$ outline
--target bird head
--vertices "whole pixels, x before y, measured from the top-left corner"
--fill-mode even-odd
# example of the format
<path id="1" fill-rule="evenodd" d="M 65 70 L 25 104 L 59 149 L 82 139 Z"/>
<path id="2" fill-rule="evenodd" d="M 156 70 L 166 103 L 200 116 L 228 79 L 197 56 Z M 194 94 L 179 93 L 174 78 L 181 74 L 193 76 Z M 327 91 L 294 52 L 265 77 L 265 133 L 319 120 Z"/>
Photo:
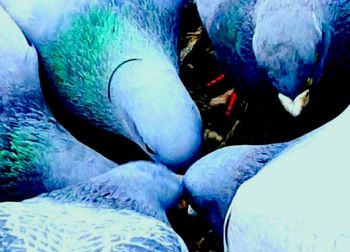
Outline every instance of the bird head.
<path id="1" fill-rule="evenodd" d="M 154 207 L 164 211 L 174 207 L 179 203 L 182 196 L 182 188 L 180 179 L 173 173 L 164 166 L 147 161 L 135 161 L 121 165 L 114 169 L 91 180 L 91 182 L 105 184 L 107 189 L 116 187 L 120 188 L 110 195 L 113 197 L 120 198 L 119 192 L 127 193 L 127 197 L 132 198 L 144 203 L 149 208 Z"/>
<path id="2" fill-rule="evenodd" d="M 327 42 L 328 38 L 323 13 L 320 6 L 315 3 L 310 3 L 308 7 L 296 1 L 284 1 L 273 6 L 267 1 L 261 1 L 260 5 L 257 6 L 255 20 L 255 32 L 253 38 L 253 47 L 257 62 L 266 71 L 273 86 L 278 92 L 278 96 L 284 108 L 293 116 L 298 116 L 309 102 L 310 90 L 317 85 L 321 75 L 326 52 Z"/>
<path id="3" fill-rule="evenodd" d="M 202 125 L 200 115 L 198 110 L 179 78 L 176 67 L 171 58 L 177 58 L 173 44 L 178 40 L 173 33 L 167 34 L 165 41 L 160 41 L 160 33 L 165 33 L 160 28 L 155 30 L 146 24 L 140 25 L 135 17 L 132 5 L 125 4 L 124 8 L 109 4 L 92 4 L 85 8 L 75 3 L 69 8 L 68 14 L 59 14 L 63 17 L 52 20 L 57 26 L 54 30 L 50 25 L 50 32 L 37 33 L 35 29 L 29 29 L 35 26 L 41 16 L 33 15 L 33 19 L 26 20 L 26 15 L 19 19 L 20 23 L 28 23 L 24 31 L 33 38 L 43 60 L 45 68 L 49 73 L 53 89 L 59 98 L 61 103 L 70 111 L 74 111 L 74 116 L 82 118 L 95 126 L 103 128 L 111 132 L 122 135 L 135 142 L 155 161 L 166 165 L 173 170 L 184 168 L 196 158 L 202 142 Z M 58 7 L 61 11 L 65 9 L 65 5 L 61 3 Z M 37 5 L 35 9 L 41 14 L 41 5 Z M 57 20 L 63 20 L 59 25 Z"/>
<path id="4" fill-rule="evenodd" d="M 164 58 L 160 58 L 156 56 L 147 55 L 143 57 L 134 58 L 127 61 L 115 71 L 111 79 L 109 88 L 111 101 L 118 107 L 122 109 L 126 119 L 123 123 L 122 128 L 122 132 L 130 139 L 135 142 L 155 161 L 163 164 L 176 171 L 189 165 L 198 156 L 202 142 L 202 127 L 201 118 L 198 109 L 183 85 L 173 64 Z M 134 97 L 131 99 L 125 99 L 125 97 Z"/>

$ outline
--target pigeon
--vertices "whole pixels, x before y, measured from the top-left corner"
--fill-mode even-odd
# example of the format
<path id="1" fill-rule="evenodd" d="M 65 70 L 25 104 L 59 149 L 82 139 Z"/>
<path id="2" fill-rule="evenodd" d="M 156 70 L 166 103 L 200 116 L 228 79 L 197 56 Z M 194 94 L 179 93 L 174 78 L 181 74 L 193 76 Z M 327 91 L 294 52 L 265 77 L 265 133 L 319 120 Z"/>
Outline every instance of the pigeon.
<path id="1" fill-rule="evenodd" d="M 37 54 L 34 46 L 27 42 L 21 31 L 0 5 L 0 128 L 0 201 L 19 200 L 36 196 L 44 192 L 56 189 L 82 181 L 116 167 L 117 165 L 83 144 L 76 139 L 55 120 L 46 104 L 41 90 L 38 72 L 38 63 Z"/>
<path id="2" fill-rule="evenodd" d="M 198 12 L 213 44 L 218 59 L 223 65 L 225 70 L 243 96 L 248 97 L 248 102 L 260 106 L 271 104 L 270 109 L 281 103 L 284 109 L 295 117 L 299 116 L 309 102 L 312 110 L 322 114 L 324 110 L 332 110 L 333 118 L 349 104 L 349 94 L 346 90 L 349 80 L 348 73 L 350 69 L 350 52 L 347 45 L 350 41 L 349 22 L 350 1 L 312 0 L 308 1 L 296 0 L 196 0 Z M 331 120 L 330 115 L 324 122 Z M 338 105 L 342 101 L 342 106 Z"/>
<path id="3" fill-rule="evenodd" d="M 255 176 L 241 185 L 232 201 L 226 216 L 224 227 L 225 251 L 247 252 L 254 251 L 306 251 L 310 252 L 317 251 L 350 251 L 350 223 L 349 219 L 350 205 L 347 194 L 350 190 L 349 180 L 350 174 L 348 161 L 350 136 L 348 132 L 348 126 L 350 122 L 350 106 L 343 113 L 291 148 L 269 163 Z"/>
<path id="4" fill-rule="evenodd" d="M 319 168 L 326 170 L 330 162 L 334 162 L 334 166 L 339 164 L 341 170 L 345 163 L 345 156 L 337 157 L 347 150 L 345 144 L 349 135 L 345 131 L 345 123 L 349 115 L 350 108 L 345 112 L 329 123 L 298 138 L 288 142 L 263 145 L 241 145 L 224 147 L 213 152 L 196 161 L 187 171 L 183 180 L 184 194 L 190 205 L 191 214 L 198 214 L 204 218 L 218 235 L 226 238 L 226 243 L 231 243 L 229 251 L 297 251 L 296 247 L 288 250 L 284 247 L 263 247 L 264 239 L 259 243 L 254 243 L 254 238 L 260 232 L 264 232 L 261 228 L 260 223 L 255 224 L 253 220 L 249 220 L 253 211 L 258 210 L 257 216 L 261 216 L 259 210 L 264 206 L 266 217 L 266 226 L 275 226 L 278 224 L 267 221 L 269 217 L 267 210 L 277 208 L 276 203 L 271 202 L 274 200 L 283 207 L 289 198 L 282 200 L 284 196 L 281 191 L 286 190 L 292 195 L 294 189 L 283 186 L 287 179 L 291 184 L 300 179 L 302 170 L 310 176 L 305 178 L 305 183 L 310 182 L 311 172 L 316 173 Z M 251 189 L 248 185 L 254 183 L 264 171 L 269 169 L 275 169 L 276 174 L 266 178 L 259 184 Z M 277 176 L 284 176 L 284 173 L 292 173 L 296 171 L 291 177 L 279 182 Z M 277 236 L 270 236 L 272 240 L 277 239 L 282 229 L 270 230 Z M 235 232 L 235 238 L 228 237 L 228 232 L 223 230 L 232 228 Z M 238 204 L 237 199 L 241 189 L 244 193 Z M 273 190 L 272 196 L 276 193 L 275 198 L 270 198 L 270 194 L 265 190 Z M 241 219 L 236 219 L 237 212 L 242 215 Z M 282 189 L 277 186 L 270 187 L 275 181 Z M 300 205 L 292 207 L 288 204 L 292 211 Z M 244 242 L 240 242 L 243 236 L 247 236 Z M 345 175 L 345 171 L 340 170 L 339 174 Z M 268 203 L 263 202 L 261 198 L 267 199 Z M 309 184 L 298 191 L 303 189 L 307 190 Z M 313 161 L 317 163 L 309 168 Z M 325 191 L 318 197 L 324 197 Z M 247 199 L 250 205 L 245 205 Z M 294 156 L 294 152 L 301 156 Z M 304 205 L 308 205 L 307 198 Z M 231 244 L 238 243 L 238 247 Z M 318 187 L 313 190 L 322 190 Z M 329 150 L 328 156 L 325 150 Z M 266 237 L 271 234 L 266 233 Z M 250 243 L 255 247 L 250 247 Z M 193 213 L 192 208 L 196 211 Z M 250 228 L 252 230 L 246 232 Z"/>
<path id="5" fill-rule="evenodd" d="M 197 161 L 189 168 L 185 174 L 183 181 L 184 192 L 187 200 L 189 202 L 191 216 L 195 213 L 202 217 L 219 236 L 223 236 L 223 227 L 226 214 L 232 200 L 237 190 L 241 184 L 252 177 L 257 173 L 269 162 L 286 149 L 295 144 L 300 139 L 288 142 L 264 145 L 246 145 L 228 146 L 217 150 L 208 154 Z M 191 210 L 195 211 L 194 213 Z"/>
<path id="6" fill-rule="evenodd" d="M 6 202 L 0 203 L 0 246 L 7 251 L 13 250 L 24 251 L 132 251 L 181 252 L 189 251 L 179 235 L 171 228 L 165 212 L 174 207 L 179 203 L 182 193 L 181 183 L 177 176 L 161 165 L 146 161 L 135 161 L 120 166 L 96 177 L 84 182 L 19 202 Z"/>
<path id="7" fill-rule="evenodd" d="M 241 145 L 227 146 L 210 153 L 200 159 L 190 166 L 185 175 L 183 180 L 184 192 L 190 205 L 190 214 L 200 214 L 210 225 L 217 234 L 223 236 L 223 231 L 224 221 L 229 207 L 240 185 L 254 176 L 271 161 L 275 159 L 298 143 L 304 141 L 323 129 L 323 126 L 298 138 L 285 142 L 261 145 Z M 213 184 L 213 179 L 218 182 Z"/>
<path id="8" fill-rule="evenodd" d="M 21 28 L 27 37 L 37 48 L 49 81 L 48 88 L 61 109 L 82 121 L 118 135 L 122 135 L 136 143 L 156 162 L 164 164 L 174 171 L 184 169 L 196 159 L 200 152 L 202 141 L 202 122 L 198 109 L 178 76 L 178 44 L 180 13 L 187 2 L 183 0 L 171 1 L 141 0 L 123 1 L 101 0 L 103 1 L 78 0 L 70 1 L 58 0 L 53 3 L 42 0 L 30 0 L 25 2 L 17 0 L 1 0 L 0 2 Z"/>

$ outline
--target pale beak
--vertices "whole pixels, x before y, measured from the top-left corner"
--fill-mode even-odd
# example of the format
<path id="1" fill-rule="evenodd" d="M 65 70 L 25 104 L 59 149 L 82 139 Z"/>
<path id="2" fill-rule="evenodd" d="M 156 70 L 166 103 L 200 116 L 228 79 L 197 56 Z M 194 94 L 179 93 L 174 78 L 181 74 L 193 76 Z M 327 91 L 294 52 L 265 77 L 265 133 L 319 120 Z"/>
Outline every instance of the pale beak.
<path id="1" fill-rule="evenodd" d="M 278 97 L 282 104 L 285 110 L 291 114 L 292 116 L 296 117 L 300 115 L 304 107 L 308 104 L 309 100 L 309 88 L 302 93 L 297 96 L 294 100 L 295 101 L 292 100 L 288 97 L 280 93 L 279 92 Z"/>
<path id="2" fill-rule="evenodd" d="M 187 211 L 188 215 L 194 217 L 198 216 L 198 214 L 189 204 L 188 207 Z"/>
<path id="3" fill-rule="evenodd" d="M 184 175 L 176 174 L 175 175 L 180 183 L 182 183 L 182 182 Z"/>

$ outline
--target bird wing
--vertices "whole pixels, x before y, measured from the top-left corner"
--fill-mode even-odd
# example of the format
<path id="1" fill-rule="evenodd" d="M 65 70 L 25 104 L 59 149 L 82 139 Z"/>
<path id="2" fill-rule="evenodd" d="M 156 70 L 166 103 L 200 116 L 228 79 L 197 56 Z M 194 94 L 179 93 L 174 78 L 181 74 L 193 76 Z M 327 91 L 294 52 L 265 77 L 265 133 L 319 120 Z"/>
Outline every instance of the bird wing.
<path id="1" fill-rule="evenodd" d="M 46 199 L 38 198 L 30 200 L 21 203 L 13 202 L 0 203 L 0 246 L 6 250 L 49 251 L 137 251 L 141 249 L 144 251 L 176 251 L 180 252 L 188 250 L 182 247 L 183 243 L 178 235 L 167 225 L 155 219 L 127 210 L 116 211 L 112 209 L 105 209 L 87 208 L 78 204 L 60 204 Z"/>

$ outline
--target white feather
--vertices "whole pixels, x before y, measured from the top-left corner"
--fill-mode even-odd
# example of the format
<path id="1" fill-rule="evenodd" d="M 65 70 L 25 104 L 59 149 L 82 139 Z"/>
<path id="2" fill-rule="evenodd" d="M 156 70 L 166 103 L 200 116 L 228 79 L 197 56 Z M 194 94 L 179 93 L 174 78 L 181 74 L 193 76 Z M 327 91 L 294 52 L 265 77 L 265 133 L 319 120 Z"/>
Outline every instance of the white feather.
<path id="1" fill-rule="evenodd" d="M 175 232 L 166 224 L 153 218 L 141 215 L 135 212 L 127 210 L 99 209 L 85 207 L 79 204 L 59 204 L 49 199 L 39 198 L 35 198 L 21 203 L 13 202 L 0 203 L 0 244 L 3 244 L 11 236 L 17 238 L 14 244 L 10 244 L 8 249 L 19 247 L 28 251 L 125 251 L 125 245 L 131 245 L 147 247 L 148 245 L 142 239 L 156 240 L 164 246 L 172 246 L 174 241 L 166 239 L 167 235 Z M 178 241 L 182 247 L 184 243 L 178 235 Z M 182 251 L 187 251 L 184 246 Z M 153 249 L 150 245 L 150 251 Z"/>

